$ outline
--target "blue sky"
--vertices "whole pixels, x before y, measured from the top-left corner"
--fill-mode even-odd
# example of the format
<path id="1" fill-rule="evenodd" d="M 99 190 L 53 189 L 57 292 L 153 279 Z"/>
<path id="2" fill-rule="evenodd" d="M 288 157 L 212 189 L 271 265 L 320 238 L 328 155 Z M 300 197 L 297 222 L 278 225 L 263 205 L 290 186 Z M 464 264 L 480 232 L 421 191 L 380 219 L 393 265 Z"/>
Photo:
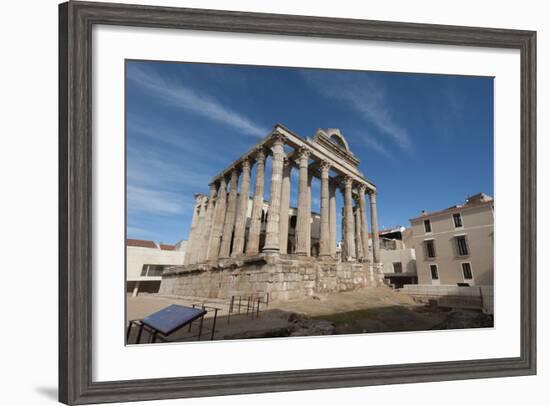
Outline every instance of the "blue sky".
<path id="1" fill-rule="evenodd" d="M 352 71 L 136 61 L 128 61 L 126 73 L 127 213 L 127 237 L 174 243 L 188 236 L 195 193 L 209 194 L 208 184 L 213 176 L 232 162 L 268 133 L 275 123 L 280 123 L 304 137 L 311 137 L 318 128 L 340 128 L 356 157 L 360 159 L 360 171 L 378 187 L 378 212 L 380 228 L 409 224 L 409 219 L 418 215 L 422 209 L 439 210 L 464 201 L 467 196 L 482 191 L 493 196 L 493 78 L 481 77 Z M 319 211 L 319 181 L 314 181 L 312 187 L 312 210 Z M 293 171 L 292 206 L 297 203 L 297 171 Z M 268 182 L 264 198 L 270 199 Z M 268 160 L 266 171 L 268 179 L 271 169 Z M 336 201 L 341 208 L 342 201 L 339 195 Z"/>

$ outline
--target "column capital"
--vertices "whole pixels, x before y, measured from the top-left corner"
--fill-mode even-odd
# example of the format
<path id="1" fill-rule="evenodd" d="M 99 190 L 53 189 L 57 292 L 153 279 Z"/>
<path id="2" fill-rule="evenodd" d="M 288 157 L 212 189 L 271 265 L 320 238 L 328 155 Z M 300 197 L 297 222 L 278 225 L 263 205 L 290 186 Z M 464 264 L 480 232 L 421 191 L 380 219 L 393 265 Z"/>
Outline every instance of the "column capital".
<path id="1" fill-rule="evenodd" d="M 296 163 L 301 167 L 307 167 L 309 163 L 308 161 L 311 153 L 310 150 L 304 147 L 301 147 L 296 151 L 297 155 Z"/>
<path id="2" fill-rule="evenodd" d="M 262 145 L 255 148 L 255 156 L 256 162 L 261 163 L 265 162 L 266 156 L 266 154 L 265 147 Z"/>
<path id="3" fill-rule="evenodd" d="M 328 176 L 328 174 L 332 166 L 331 166 L 330 162 L 326 160 L 322 160 L 320 164 L 321 172 L 321 176 Z"/>
<path id="4" fill-rule="evenodd" d="M 284 144 L 286 140 L 286 136 L 280 132 L 278 131 L 274 131 L 271 136 L 272 141 L 273 139 L 274 145 L 284 145 Z"/>
<path id="5" fill-rule="evenodd" d="M 376 200 L 376 191 L 372 190 L 368 190 L 367 192 L 369 196 L 370 200 L 375 202 Z"/>
<path id="6" fill-rule="evenodd" d="M 353 178 L 349 176 L 345 176 L 342 180 L 343 186 L 347 188 L 349 187 L 350 189 L 353 185 Z"/>
<path id="7" fill-rule="evenodd" d="M 197 193 L 194 195 L 196 204 L 202 204 L 206 196 L 200 193 Z"/>
<path id="8" fill-rule="evenodd" d="M 367 194 L 367 186 L 364 184 L 359 184 L 358 188 L 360 193 L 364 195 L 365 195 L 366 192 Z"/>
<path id="9" fill-rule="evenodd" d="M 243 158 L 239 161 L 240 170 L 249 170 L 251 165 L 250 159 L 248 156 Z"/>
<path id="10" fill-rule="evenodd" d="M 308 148 L 304 147 L 300 147 L 297 151 L 298 158 L 301 159 L 305 158 L 309 159 L 311 152 Z"/>

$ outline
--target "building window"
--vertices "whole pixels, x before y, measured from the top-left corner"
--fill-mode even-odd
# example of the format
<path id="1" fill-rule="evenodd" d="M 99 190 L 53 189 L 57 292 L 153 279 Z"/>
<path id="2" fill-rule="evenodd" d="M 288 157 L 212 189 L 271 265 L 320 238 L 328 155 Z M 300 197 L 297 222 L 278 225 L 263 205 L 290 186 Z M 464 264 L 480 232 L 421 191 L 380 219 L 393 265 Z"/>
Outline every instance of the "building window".
<path id="1" fill-rule="evenodd" d="M 394 273 L 401 273 L 403 272 L 402 267 L 402 263 L 400 262 L 395 262 L 394 261 L 393 266 Z"/>
<path id="2" fill-rule="evenodd" d="M 438 280 L 439 278 L 437 266 L 436 264 L 431 264 L 430 267 L 431 276 L 432 280 Z"/>
<path id="3" fill-rule="evenodd" d="M 427 257 L 430 258 L 434 258 L 436 255 L 435 249 L 435 245 L 434 240 L 427 240 L 429 241 L 425 241 L 426 251 Z"/>
<path id="4" fill-rule="evenodd" d="M 380 241 L 380 247 L 381 249 L 390 250 L 395 250 L 397 249 L 397 245 L 396 240 L 392 240 L 384 238 L 381 238 Z"/>
<path id="5" fill-rule="evenodd" d="M 466 236 L 457 236 L 456 238 L 458 253 L 459 256 L 467 256 L 469 253 L 467 244 L 466 240 Z"/>
<path id="6" fill-rule="evenodd" d="M 461 214 L 460 213 L 457 213 L 453 214 L 453 219 L 455 228 L 459 228 L 463 226 Z"/>
<path id="7" fill-rule="evenodd" d="M 429 219 L 425 219 L 427 220 L 424 220 L 424 225 L 425 231 L 426 233 L 430 233 L 432 231 L 431 227 L 431 223 Z"/>
<path id="8" fill-rule="evenodd" d="M 140 276 L 145 277 L 154 277 L 161 276 L 164 269 L 164 265 L 146 265 L 148 264 L 144 265 L 143 266 Z"/>
<path id="9" fill-rule="evenodd" d="M 462 270 L 465 281 L 467 279 L 473 279 L 472 271 L 470 263 L 462 263 Z"/>
<path id="10" fill-rule="evenodd" d="M 147 272 L 148 272 L 149 265 L 143 265 L 142 270 L 140 276 L 145 277 L 143 276 L 147 276 Z"/>

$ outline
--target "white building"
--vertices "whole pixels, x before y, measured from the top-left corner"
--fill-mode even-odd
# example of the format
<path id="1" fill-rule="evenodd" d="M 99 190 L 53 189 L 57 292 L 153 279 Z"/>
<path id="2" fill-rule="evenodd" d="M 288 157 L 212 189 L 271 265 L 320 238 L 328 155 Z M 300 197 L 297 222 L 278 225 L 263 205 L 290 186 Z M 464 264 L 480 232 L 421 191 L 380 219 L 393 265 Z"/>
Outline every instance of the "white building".
<path id="1" fill-rule="evenodd" d="M 494 265 L 493 251 L 494 247 L 494 199 L 482 192 L 468 198 L 465 203 L 454 205 L 448 208 L 430 213 L 423 211 L 421 215 L 410 220 L 413 233 L 411 246 L 416 249 L 419 285 L 406 287 L 406 292 L 420 296 L 440 298 L 440 302 L 450 303 L 450 305 L 480 307 L 492 314 L 493 295 Z"/>
<path id="2" fill-rule="evenodd" d="M 400 288 L 408 284 L 417 284 L 416 256 L 415 249 L 410 245 L 411 229 L 400 226 L 379 231 L 380 247 L 380 257 L 383 268 L 384 277 L 387 282 L 394 287 Z M 372 245 L 372 237 L 368 242 Z"/>
<path id="3" fill-rule="evenodd" d="M 133 239 L 127 239 L 126 274 L 127 288 L 127 292 L 132 292 L 133 296 L 137 296 L 140 291 L 145 291 L 153 293 L 158 292 L 160 285 L 162 272 L 165 266 L 174 265 L 183 265 L 186 245 L 186 241 L 181 241 L 175 245 L 162 244 L 158 244 L 152 241 Z"/>

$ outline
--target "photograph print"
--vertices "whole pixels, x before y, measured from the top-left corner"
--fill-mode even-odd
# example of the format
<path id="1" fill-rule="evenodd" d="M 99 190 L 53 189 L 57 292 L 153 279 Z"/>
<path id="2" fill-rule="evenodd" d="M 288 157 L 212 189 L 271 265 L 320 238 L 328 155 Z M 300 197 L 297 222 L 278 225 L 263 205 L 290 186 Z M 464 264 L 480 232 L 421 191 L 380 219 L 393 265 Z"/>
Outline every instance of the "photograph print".
<path id="1" fill-rule="evenodd" d="M 125 61 L 126 214 L 126 344 L 137 344 L 380 333 L 481 328 L 493 328 L 494 236 L 494 176 L 493 77 L 133 60 Z"/>

